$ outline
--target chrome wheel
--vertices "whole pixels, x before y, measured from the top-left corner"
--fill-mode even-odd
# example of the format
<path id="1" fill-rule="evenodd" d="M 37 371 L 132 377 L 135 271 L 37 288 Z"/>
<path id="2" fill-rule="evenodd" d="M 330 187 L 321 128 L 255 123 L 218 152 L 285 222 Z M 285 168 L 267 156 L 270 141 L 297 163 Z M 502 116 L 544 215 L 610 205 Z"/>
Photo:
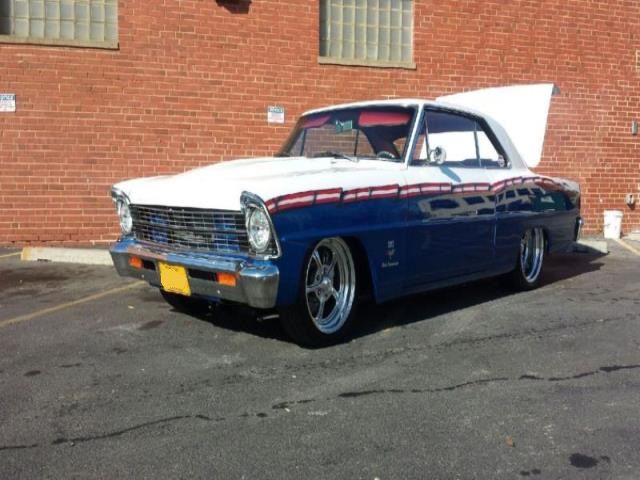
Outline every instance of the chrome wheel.
<path id="1" fill-rule="evenodd" d="M 531 284 L 535 283 L 539 276 L 542 268 L 544 253 L 544 244 L 545 246 L 544 234 L 541 228 L 537 227 L 527 231 L 522 238 L 520 246 L 520 266 L 522 274 L 527 283 Z"/>
<path id="2" fill-rule="evenodd" d="M 329 238 L 321 241 L 316 245 L 308 261 L 305 274 L 305 296 L 307 311 L 315 327 L 324 334 L 331 334 L 337 332 L 344 324 L 348 318 L 354 302 L 356 287 L 356 278 L 354 262 L 348 245 L 341 238 Z"/>

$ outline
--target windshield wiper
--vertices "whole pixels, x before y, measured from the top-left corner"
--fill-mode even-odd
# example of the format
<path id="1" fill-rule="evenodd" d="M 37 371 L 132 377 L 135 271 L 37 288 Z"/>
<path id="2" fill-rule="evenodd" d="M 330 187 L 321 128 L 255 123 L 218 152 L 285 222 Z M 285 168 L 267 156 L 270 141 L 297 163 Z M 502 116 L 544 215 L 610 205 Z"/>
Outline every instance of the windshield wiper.
<path id="1" fill-rule="evenodd" d="M 359 162 L 358 157 L 353 157 L 339 152 L 331 151 L 324 151 L 313 154 L 312 158 L 326 157 L 330 157 L 338 159 L 345 159 L 355 163 Z"/>

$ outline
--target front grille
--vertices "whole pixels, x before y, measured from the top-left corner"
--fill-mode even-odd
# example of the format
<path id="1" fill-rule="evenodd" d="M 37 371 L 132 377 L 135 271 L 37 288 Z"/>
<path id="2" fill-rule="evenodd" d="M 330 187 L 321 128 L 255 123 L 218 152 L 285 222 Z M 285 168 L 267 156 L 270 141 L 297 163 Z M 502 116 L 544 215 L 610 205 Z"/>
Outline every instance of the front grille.
<path id="1" fill-rule="evenodd" d="M 158 206 L 130 205 L 133 222 L 133 233 L 136 239 L 166 247 L 173 250 L 206 251 L 210 252 L 239 253 L 248 252 L 249 248 L 244 214 L 240 212 L 221 210 Z"/>

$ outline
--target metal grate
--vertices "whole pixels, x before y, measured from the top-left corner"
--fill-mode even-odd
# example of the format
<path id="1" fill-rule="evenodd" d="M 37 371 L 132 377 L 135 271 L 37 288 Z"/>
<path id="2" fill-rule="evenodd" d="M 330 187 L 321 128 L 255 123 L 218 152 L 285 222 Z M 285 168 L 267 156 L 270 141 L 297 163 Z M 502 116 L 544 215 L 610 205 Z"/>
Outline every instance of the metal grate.
<path id="1" fill-rule="evenodd" d="M 239 253 L 248 252 L 249 247 L 244 214 L 240 212 L 176 207 L 130 205 L 133 221 L 133 233 L 136 239 L 177 250 L 202 251 L 228 253 Z"/>

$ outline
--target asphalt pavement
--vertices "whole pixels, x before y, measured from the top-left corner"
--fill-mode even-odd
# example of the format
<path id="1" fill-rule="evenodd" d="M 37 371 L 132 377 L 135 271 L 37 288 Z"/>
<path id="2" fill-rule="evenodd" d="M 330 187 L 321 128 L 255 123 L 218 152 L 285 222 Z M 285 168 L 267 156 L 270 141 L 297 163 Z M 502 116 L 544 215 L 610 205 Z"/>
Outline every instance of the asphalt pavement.
<path id="1" fill-rule="evenodd" d="M 257 322 L 246 312 L 224 307 L 200 319 L 173 311 L 153 288 L 118 278 L 112 268 L 23 262 L 12 251 L 0 250 L 0 479 L 64 478 L 349 479 L 570 479 L 640 479 L 640 256 L 614 243 L 608 256 L 581 254 L 562 255 L 548 261 L 543 287 L 528 293 L 514 293 L 493 279 L 361 309 L 359 327 L 351 342 L 324 350 L 305 350 L 287 341 L 276 321 Z"/>

